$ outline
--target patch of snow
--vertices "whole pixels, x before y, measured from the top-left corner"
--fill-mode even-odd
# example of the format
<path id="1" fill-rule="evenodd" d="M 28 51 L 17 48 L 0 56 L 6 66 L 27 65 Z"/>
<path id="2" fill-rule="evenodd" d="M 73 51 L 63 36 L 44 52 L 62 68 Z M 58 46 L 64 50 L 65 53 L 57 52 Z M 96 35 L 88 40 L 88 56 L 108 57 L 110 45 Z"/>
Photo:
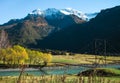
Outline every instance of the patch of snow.
<path id="1" fill-rule="evenodd" d="M 37 9 L 33 10 L 30 14 L 41 15 L 44 13 L 44 12 L 39 9 Z"/>

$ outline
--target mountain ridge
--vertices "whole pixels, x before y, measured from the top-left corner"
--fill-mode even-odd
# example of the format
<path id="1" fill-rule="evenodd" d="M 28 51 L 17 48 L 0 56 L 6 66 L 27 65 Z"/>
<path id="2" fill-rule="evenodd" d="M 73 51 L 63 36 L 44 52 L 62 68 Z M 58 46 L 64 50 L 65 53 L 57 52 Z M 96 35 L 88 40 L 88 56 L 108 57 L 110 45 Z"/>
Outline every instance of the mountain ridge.
<path id="1" fill-rule="evenodd" d="M 28 14 L 38 15 L 42 15 L 40 16 L 46 17 L 59 14 L 60 15 L 75 15 L 82 19 L 83 20 L 87 21 L 88 18 L 87 17 L 83 12 L 70 8 L 63 9 L 49 8 L 45 10 L 36 9 L 34 10 L 30 13 Z"/>
<path id="2" fill-rule="evenodd" d="M 120 52 L 118 49 L 120 48 L 120 36 L 119 38 L 120 32 L 120 6 L 116 6 L 118 7 L 115 7 L 103 10 L 94 18 L 87 22 L 80 24 L 75 25 L 68 27 L 63 30 L 60 31 L 56 33 L 51 36 L 49 36 L 43 40 L 42 41 L 38 41 L 39 43 L 38 47 L 40 47 L 44 49 L 51 49 L 56 50 L 54 49 L 60 50 L 64 50 L 77 52 L 84 53 L 90 53 L 95 54 L 95 48 L 94 43 L 96 39 L 104 40 L 108 41 L 107 44 L 107 52 L 112 53 L 116 53 Z M 100 50 L 105 48 L 102 46 L 100 47 L 99 48 L 99 53 L 103 53 L 103 50 Z M 90 47 L 85 50 L 85 48 L 87 45 L 90 46 Z M 92 42 L 92 46 L 88 45 Z M 115 50 L 117 49 L 118 51 Z M 111 47 L 112 45 L 112 49 Z M 113 49 L 114 47 L 114 51 Z M 48 41 L 50 42 L 47 42 Z"/>
<path id="3" fill-rule="evenodd" d="M 51 16 L 45 17 L 41 15 L 38 15 L 42 13 L 39 12 L 38 10 L 39 13 L 39 14 L 36 13 L 37 14 L 29 14 L 25 17 L 21 19 L 13 19 L 4 24 L 0 26 L 0 29 L 4 29 L 8 34 L 8 37 L 10 41 L 13 45 L 16 44 L 18 44 L 26 46 L 30 44 L 37 44 L 36 40 L 41 40 L 52 33 L 56 32 L 66 27 L 68 27 L 74 24 L 79 24 L 80 22 L 80 24 L 85 22 L 87 21 L 83 20 L 77 16 L 75 15 L 65 15 L 61 13 L 57 13 L 56 15 L 56 12 L 54 16 L 53 14 L 51 18 Z M 49 10 L 51 10 L 50 8 Z"/>

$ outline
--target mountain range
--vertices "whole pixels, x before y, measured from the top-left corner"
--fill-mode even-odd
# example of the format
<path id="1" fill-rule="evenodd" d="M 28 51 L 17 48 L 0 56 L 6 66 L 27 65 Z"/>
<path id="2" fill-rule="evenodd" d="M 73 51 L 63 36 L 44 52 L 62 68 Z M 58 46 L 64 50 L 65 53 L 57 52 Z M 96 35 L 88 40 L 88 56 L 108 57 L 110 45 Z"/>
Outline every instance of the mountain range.
<path id="1" fill-rule="evenodd" d="M 0 28 L 5 30 L 8 34 L 11 44 L 19 44 L 24 45 L 31 44 L 35 44 L 37 43 L 36 40 L 40 40 L 52 33 L 56 32 L 62 29 L 63 28 L 70 26 L 74 24 L 79 24 L 83 23 L 87 21 L 87 16 L 81 12 L 74 9 L 71 9 L 71 8 L 59 10 L 54 8 L 49 8 L 47 9 L 42 11 L 39 9 L 34 10 L 25 17 L 21 19 L 12 19 L 6 23 L 4 23 L 4 24 L 0 26 Z"/>
<path id="2" fill-rule="evenodd" d="M 93 42 L 97 39 L 110 41 L 109 42 L 113 48 L 117 49 L 119 49 L 120 47 L 120 36 L 119 38 L 120 32 L 120 6 L 117 6 L 115 7 L 103 10 L 100 11 L 102 12 L 97 13 L 85 14 L 80 11 L 75 10 L 70 8 L 64 9 L 59 10 L 54 8 L 50 8 L 46 10 L 42 11 L 40 9 L 34 10 L 25 17 L 22 19 L 15 19 L 11 20 L 6 23 L 2 25 L 0 25 L 0 29 L 5 31 L 8 35 L 9 40 L 11 44 L 19 44 L 30 48 L 41 49 L 48 49 L 59 50 L 63 50 L 82 53 L 94 53 L 95 48 L 94 47 L 94 45 L 91 45 L 88 43 Z M 114 52 L 110 50 L 113 49 L 111 48 L 108 50 L 106 51 L 112 52 Z M 94 48 L 92 49 L 89 48 Z"/>
<path id="3" fill-rule="evenodd" d="M 37 9 L 32 11 L 30 14 L 35 15 L 40 15 L 44 17 L 51 18 L 52 18 L 52 19 L 56 17 L 57 18 L 59 17 L 57 16 L 68 15 L 73 15 L 77 16 L 83 20 L 87 20 L 88 18 L 84 13 L 78 10 L 76 10 L 71 8 L 61 9 L 49 8 L 45 10 L 43 10 Z"/>

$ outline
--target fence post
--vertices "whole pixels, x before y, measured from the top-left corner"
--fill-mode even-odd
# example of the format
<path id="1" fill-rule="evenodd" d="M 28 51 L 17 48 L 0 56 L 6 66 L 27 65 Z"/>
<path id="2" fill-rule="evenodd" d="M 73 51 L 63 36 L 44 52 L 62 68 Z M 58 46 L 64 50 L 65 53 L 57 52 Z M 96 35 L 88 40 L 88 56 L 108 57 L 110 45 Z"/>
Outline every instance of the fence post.
<path id="1" fill-rule="evenodd" d="M 80 75 L 79 78 L 79 83 L 82 83 L 82 75 Z"/>
<path id="2" fill-rule="evenodd" d="M 85 78 L 84 76 L 82 82 L 85 83 Z"/>
<path id="3" fill-rule="evenodd" d="M 91 74 L 88 78 L 88 83 L 92 83 L 92 77 Z"/>

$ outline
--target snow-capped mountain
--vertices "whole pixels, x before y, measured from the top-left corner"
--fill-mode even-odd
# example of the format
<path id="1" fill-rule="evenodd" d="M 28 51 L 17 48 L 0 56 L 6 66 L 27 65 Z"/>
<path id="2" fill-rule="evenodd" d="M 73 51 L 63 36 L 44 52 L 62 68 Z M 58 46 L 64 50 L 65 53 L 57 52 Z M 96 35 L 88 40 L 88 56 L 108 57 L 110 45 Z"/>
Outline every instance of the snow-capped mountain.
<path id="1" fill-rule="evenodd" d="M 53 8 L 49 8 L 45 10 L 44 11 L 45 16 L 49 16 L 58 14 L 62 14 L 61 13 L 58 9 Z"/>
<path id="2" fill-rule="evenodd" d="M 75 15 L 82 19 L 82 20 L 86 20 L 87 22 L 88 18 L 83 12 L 70 8 L 62 9 L 58 10 L 60 9 L 51 8 L 47 8 L 49 9 L 43 10 L 37 9 L 32 11 L 30 14 L 39 15 L 46 17 L 48 16 L 59 15 Z"/>
<path id="3" fill-rule="evenodd" d="M 39 9 L 37 9 L 33 10 L 30 14 L 41 15 L 43 15 L 45 13 Z"/>
<path id="4" fill-rule="evenodd" d="M 37 9 L 33 10 L 30 14 L 39 15 L 46 16 L 50 16 L 55 14 L 60 13 L 60 11 L 54 8 L 48 8 L 48 9 L 41 11 L 43 10 Z"/>
<path id="5" fill-rule="evenodd" d="M 59 11 L 66 15 L 71 15 L 72 14 L 78 16 L 78 17 L 84 19 L 82 20 L 87 20 L 88 18 L 83 12 L 70 8 L 65 8 L 67 9 L 62 9 Z"/>

